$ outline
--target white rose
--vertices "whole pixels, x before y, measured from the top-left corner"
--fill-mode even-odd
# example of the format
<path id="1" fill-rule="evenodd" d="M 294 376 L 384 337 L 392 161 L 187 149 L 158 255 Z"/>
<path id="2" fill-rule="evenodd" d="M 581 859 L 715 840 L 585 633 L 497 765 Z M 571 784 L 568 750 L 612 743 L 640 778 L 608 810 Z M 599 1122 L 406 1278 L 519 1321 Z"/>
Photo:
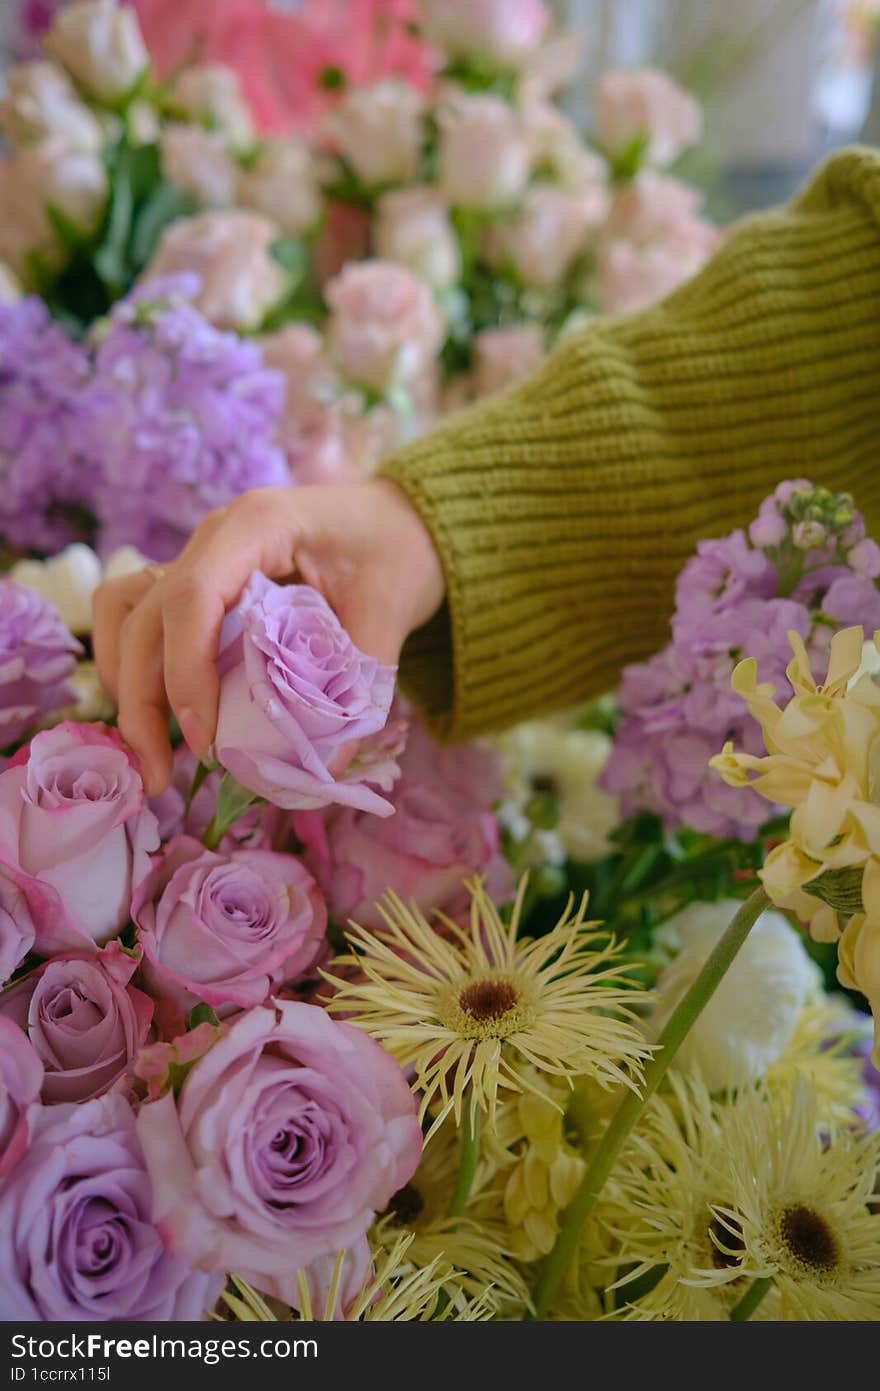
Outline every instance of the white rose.
<path id="1" fill-rule="evenodd" d="M 57 608 L 65 625 L 76 635 L 89 634 L 92 627 L 92 600 L 94 592 L 102 578 L 102 567 L 97 555 L 85 544 L 75 543 L 47 561 L 23 560 L 15 564 L 11 571 L 11 578 L 34 589 Z"/>
<path id="2" fill-rule="evenodd" d="M 371 87 L 350 91 L 326 119 L 325 128 L 338 150 L 363 182 L 370 187 L 412 180 L 417 173 L 422 150 L 424 102 L 420 94 L 404 81 L 390 80 Z"/>
<path id="3" fill-rule="evenodd" d="M 443 193 L 453 205 L 482 212 L 517 201 L 525 189 L 530 173 L 530 149 L 526 130 L 517 112 L 501 98 L 492 95 L 456 96 L 439 109 L 438 116 L 440 135 L 440 180 Z"/>
<path id="4" fill-rule="evenodd" d="M 6 96 L 0 104 L 0 128 L 12 148 L 41 140 L 49 135 L 63 134 L 72 148 L 90 152 L 98 152 L 105 141 L 100 122 L 78 96 L 67 74 L 51 62 L 35 61 L 13 67 L 6 77 Z"/>
<path id="5" fill-rule="evenodd" d="M 266 140 L 253 164 L 239 171 L 237 183 L 238 202 L 273 219 L 286 234 L 300 237 L 316 224 L 321 212 L 322 202 L 314 161 L 308 148 L 296 138 Z"/>
<path id="6" fill-rule="evenodd" d="M 209 211 L 173 222 L 163 232 L 153 257 L 141 277 L 143 282 L 184 271 L 192 271 L 201 277 L 201 289 L 193 302 L 210 321 L 219 327 L 245 331 L 259 326 L 268 311 L 279 299 L 287 283 L 285 273 L 270 253 L 271 244 L 279 238 L 280 230 L 275 223 L 255 213 L 241 209 Z"/>
<path id="7" fill-rule="evenodd" d="M 80 85 L 102 102 L 113 104 L 128 94 L 148 67 L 149 58 L 134 10 L 128 6 L 120 7 L 115 0 L 78 0 L 58 11 L 44 42 L 45 50 L 68 70 Z"/>
<path id="8" fill-rule="evenodd" d="M 530 101 L 522 105 L 524 128 L 529 144 L 533 170 L 550 175 L 565 187 L 577 192 L 595 186 L 608 189 L 609 171 L 606 160 L 585 145 L 577 126 L 554 107 L 542 101 Z"/>
<path id="9" fill-rule="evenodd" d="M 739 1087 L 758 1080 L 786 1049 L 801 1011 L 821 980 L 818 969 L 808 956 L 800 936 L 780 912 L 768 911 L 760 916 L 718 988 L 685 1039 L 676 1059 L 682 1068 L 698 1068 L 710 1091 Z M 736 899 L 711 903 L 692 903 L 662 926 L 660 940 L 681 948 L 679 956 L 662 972 L 657 984 L 657 1006 L 651 1022 L 654 1034 L 659 1033 L 741 905 Z"/>
<path id="10" fill-rule="evenodd" d="M 162 131 L 160 144 L 163 172 L 168 181 L 204 206 L 215 207 L 228 206 L 235 201 L 238 169 L 228 152 L 225 136 L 220 131 L 208 131 L 199 126 L 168 123 Z"/>
<path id="11" fill-rule="evenodd" d="M 387 193 L 379 200 L 374 231 L 377 254 L 383 259 L 400 263 L 415 271 L 436 288 L 444 288 L 457 283 L 461 270 L 460 248 L 449 219 L 448 206 L 434 190 L 424 187 L 412 187 Z"/>
<path id="12" fill-rule="evenodd" d="M 172 82 L 170 93 L 170 104 L 175 111 L 192 120 L 223 132 L 234 147 L 247 146 L 253 141 L 255 132 L 250 110 L 242 94 L 237 74 L 232 69 L 219 65 L 203 65 L 188 68 L 179 73 Z"/>
<path id="13" fill-rule="evenodd" d="M 637 139 L 645 142 L 644 160 L 649 164 L 662 167 L 671 163 L 700 137 L 702 122 L 700 105 L 665 73 L 653 70 L 607 72 L 599 80 L 596 105 L 597 134 L 599 143 L 613 156 L 622 156 Z"/>

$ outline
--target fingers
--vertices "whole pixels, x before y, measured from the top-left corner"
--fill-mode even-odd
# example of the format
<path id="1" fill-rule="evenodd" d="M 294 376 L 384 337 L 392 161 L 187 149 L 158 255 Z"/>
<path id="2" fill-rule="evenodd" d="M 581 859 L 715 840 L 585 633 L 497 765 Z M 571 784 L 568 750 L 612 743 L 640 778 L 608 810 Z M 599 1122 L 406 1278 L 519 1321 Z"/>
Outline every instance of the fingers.
<path id="1" fill-rule="evenodd" d="M 154 584 L 124 621 L 120 633 L 117 681 L 120 731 L 139 759 L 147 793 L 156 794 L 164 789 L 170 779 L 172 767 L 172 753 L 168 733 L 168 709 L 163 675 L 162 608 L 161 581 Z"/>
<path id="2" fill-rule="evenodd" d="M 118 701 L 118 674 L 122 628 L 130 613 L 153 585 L 153 577 L 146 571 L 100 584 L 93 597 L 94 630 L 93 635 L 93 651 L 101 685 L 114 700 Z"/>
<path id="3" fill-rule="evenodd" d="M 169 702 L 175 713 L 185 740 L 197 757 L 204 758 L 212 744 L 216 728 L 219 687 L 216 664 L 221 629 L 226 609 L 225 586 L 221 587 L 212 570 L 203 568 L 199 576 L 189 571 L 169 580 L 163 609 L 165 688 Z M 242 586 L 239 582 L 233 601 Z"/>

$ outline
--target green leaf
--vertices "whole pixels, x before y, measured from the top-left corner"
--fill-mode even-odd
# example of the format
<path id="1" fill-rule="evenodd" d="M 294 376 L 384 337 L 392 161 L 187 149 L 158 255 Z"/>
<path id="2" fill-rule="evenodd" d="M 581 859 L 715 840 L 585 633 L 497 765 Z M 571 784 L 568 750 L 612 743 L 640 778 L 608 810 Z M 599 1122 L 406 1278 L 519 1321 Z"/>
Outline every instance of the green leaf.
<path id="1" fill-rule="evenodd" d="M 187 1031 L 192 1031 L 202 1024 L 207 1023 L 215 1026 L 219 1025 L 219 1018 L 211 1006 L 204 1002 L 201 1002 L 192 1009 L 189 1015 L 187 1025 Z"/>
<path id="2" fill-rule="evenodd" d="M 348 84 L 347 77 L 344 71 L 336 65 L 328 65 L 321 73 L 318 80 L 319 87 L 325 91 L 344 91 Z"/>
<path id="3" fill-rule="evenodd" d="M 264 800 L 241 784 L 229 773 L 225 771 L 219 787 L 215 812 L 213 819 L 202 837 L 203 843 L 208 849 L 216 849 L 228 829 L 253 805 Z"/>
<path id="4" fill-rule="evenodd" d="M 307 268 L 308 258 L 305 246 L 300 239 L 292 237 L 280 237 L 270 245 L 270 253 L 274 259 L 291 277 L 295 277 L 297 281 L 301 280 Z"/>
<path id="5" fill-rule="evenodd" d="M 79 250 L 88 239 L 81 229 L 59 208 L 53 204 L 45 204 L 45 210 L 47 219 L 61 242 L 69 250 L 75 252 Z"/>
<path id="6" fill-rule="evenodd" d="M 124 161 L 120 160 L 117 165 L 113 182 L 111 199 L 104 237 L 92 257 L 92 263 L 102 282 L 114 295 L 123 293 L 127 283 L 127 258 L 126 253 L 134 209 L 134 195 L 128 170 Z"/>
<path id="7" fill-rule="evenodd" d="M 197 202 L 169 183 L 161 182 L 139 208 L 133 224 L 130 245 L 130 260 L 135 275 L 149 262 L 161 234 L 167 225 L 179 217 L 190 215 L 197 210 Z"/>

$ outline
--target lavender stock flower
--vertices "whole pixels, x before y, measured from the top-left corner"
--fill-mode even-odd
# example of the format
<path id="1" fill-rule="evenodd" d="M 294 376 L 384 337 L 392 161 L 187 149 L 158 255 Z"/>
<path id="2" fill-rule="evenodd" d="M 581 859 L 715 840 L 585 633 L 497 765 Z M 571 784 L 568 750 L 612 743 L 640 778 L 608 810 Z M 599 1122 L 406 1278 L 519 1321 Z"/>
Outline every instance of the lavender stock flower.
<path id="1" fill-rule="evenodd" d="M 82 650 L 63 623 L 55 607 L 33 590 L 12 580 L 2 579 L 0 583 L 0 749 L 14 743 L 44 715 L 74 700 L 76 694 L 68 679 L 76 668 L 76 657 Z"/>

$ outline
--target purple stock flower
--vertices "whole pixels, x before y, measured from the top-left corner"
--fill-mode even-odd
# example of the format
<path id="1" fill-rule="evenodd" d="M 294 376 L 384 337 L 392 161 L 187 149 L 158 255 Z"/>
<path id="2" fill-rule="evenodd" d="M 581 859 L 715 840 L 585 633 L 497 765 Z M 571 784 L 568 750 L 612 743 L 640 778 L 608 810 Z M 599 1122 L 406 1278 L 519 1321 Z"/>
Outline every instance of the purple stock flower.
<path id="1" fill-rule="evenodd" d="M 265 366 L 259 345 L 213 327 L 187 300 L 197 287 L 197 277 L 178 276 L 144 286 L 114 307 L 96 352 L 94 375 L 86 393 L 90 431 L 90 451 L 98 470 L 97 504 L 102 523 L 101 545 L 105 553 L 122 544 L 132 544 L 156 560 L 173 559 L 203 516 L 248 489 L 290 483 L 284 457 L 273 436 L 284 407 L 284 383 L 281 374 Z"/>
<path id="2" fill-rule="evenodd" d="M 218 1297 L 223 1280 L 194 1270 L 166 1249 L 152 1220 L 153 1192 L 129 1103 L 116 1094 L 81 1104 L 66 1104 L 38 1110 L 31 1120 L 29 1147 L 0 1189 L 0 1318 L 11 1321 L 150 1320 L 200 1320 Z"/>
<path id="3" fill-rule="evenodd" d="M 35 591 L 12 580 L 0 579 L 0 748 L 18 741 L 41 717 L 75 700 L 75 692 L 68 679 L 76 668 L 76 658 L 83 650 L 66 628 L 54 606 Z"/>
<path id="4" fill-rule="evenodd" d="M 767 804 L 752 789 L 727 787 L 706 764 L 729 738 L 747 752 L 762 753 L 763 743 L 758 727 L 730 685 L 734 665 L 745 656 L 756 658 L 759 681 L 773 683 L 782 701 L 791 694 L 784 670 L 791 652 L 786 634 L 793 629 L 803 637 L 812 656 L 825 653 L 836 630 L 859 623 L 869 632 L 880 627 L 880 594 L 874 581 L 880 569 L 880 551 L 865 535 L 864 523 L 847 495 L 835 495 L 802 479 L 781 484 L 763 503 L 747 534 L 740 529 L 720 540 L 702 541 L 678 579 L 671 643 L 647 662 L 631 665 L 624 672 L 618 699 L 623 715 L 602 780 L 603 787 L 619 795 L 624 815 L 645 809 L 657 813 L 671 829 L 684 824 L 708 834 L 750 840 L 767 816 Z"/>
<path id="5" fill-rule="evenodd" d="M 33 296 L 9 305 L 0 306 L 0 534 L 19 550 L 57 551 L 73 540 L 88 538 L 91 531 L 89 513 L 93 503 L 94 473 L 82 448 L 86 408 L 81 391 L 90 371 L 87 353 L 68 339 L 60 327 L 51 320 L 44 302 Z"/>

